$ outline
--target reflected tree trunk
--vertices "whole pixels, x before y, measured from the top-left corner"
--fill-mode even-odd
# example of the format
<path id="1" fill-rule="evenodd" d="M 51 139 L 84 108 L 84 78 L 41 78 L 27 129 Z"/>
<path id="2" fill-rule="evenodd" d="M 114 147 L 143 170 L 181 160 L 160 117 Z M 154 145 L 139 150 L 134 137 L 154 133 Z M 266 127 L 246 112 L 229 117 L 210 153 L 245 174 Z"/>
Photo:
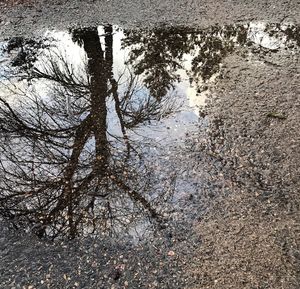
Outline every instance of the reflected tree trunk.
<path id="1" fill-rule="evenodd" d="M 65 170 L 64 177 L 64 183 L 62 195 L 56 207 L 51 213 L 52 216 L 57 214 L 61 210 L 67 207 L 70 238 L 74 238 L 76 235 L 78 222 L 74 221 L 74 205 L 76 205 L 78 190 L 74 189 L 73 178 L 79 163 L 79 159 L 84 147 L 87 143 L 89 138 L 93 135 L 95 139 L 95 158 L 93 168 L 92 176 L 97 178 L 98 185 L 107 172 L 109 153 L 107 134 L 107 110 L 106 101 L 108 94 L 108 80 L 112 72 L 112 28 L 107 27 L 110 32 L 105 38 L 105 46 L 107 52 L 102 49 L 97 29 L 96 28 L 85 31 L 80 36 L 88 61 L 89 86 L 90 98 L 90 113 L 76 131 L 73 148 L 69 162 Z M 95 199 L 93 199 L 88 206 L 93 207 Z M 105 56 L 108 58 L 107 62 Z"/>
<path id="2" fill-rule="evenodd" d="M 95 151 L 96 155 L 95 168 L 98 172 L 103 172 L 105 169 L 109 155 L 107 135 L 106 133 L 107 129 L 107 114 L 106 99 L 108 95 L 108 78 L 109 69 L 112 70 L 112 59 L 108 63 L 104 57 L 104 56 L 97 30 L 96 28 L 85 33 L 84 32 L 83 41 L 83 46 L 88 58 L 88 71 L 90 78 L 90 92 L 92 128 L 95 139 Z M 110 32 L 110 36 L 106 36 L 105 40 L 106 44 L 105 46 L 110 48 L 110 54 L 112 54 L 112 35 Z"/>

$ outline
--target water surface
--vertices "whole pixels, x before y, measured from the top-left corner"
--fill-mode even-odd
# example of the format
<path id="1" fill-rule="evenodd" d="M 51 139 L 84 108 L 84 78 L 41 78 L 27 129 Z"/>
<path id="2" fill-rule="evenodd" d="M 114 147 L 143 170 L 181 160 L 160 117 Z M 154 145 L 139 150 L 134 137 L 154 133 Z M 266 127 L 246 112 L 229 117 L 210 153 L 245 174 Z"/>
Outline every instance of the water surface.
<path id="1" fill-rule="evenodd" d="M 206 206 L 201 200 L 203 186 L 208 186 L 197 166 L 197 151 L 193 150 L 200 130 L 204 130 L 209 124 L 209 118 L 205 113 L 205 104 L 217 97 L 213 91 L 221 77 L 224 58 L 235 53 L 243 56 L 246 62 L 252 62 L 252 55 L 259 54 L 263 63 L 275 65 L 264 59 L 264 55 L 285 50 L 293 54 L 299 45 L 299 28 L 292 25 L 250 23 L 245 25 L 214 26 L 204 30 L 186 27 L 162 27 L 151 30 L 128 30 L 112 25 L 82 28 L 68 31 L 48 31 L 42 39 L 12 38 L 1 44 L 0 67 L 0 154 L 1 158 L 0 205 L 1 215 L 12 220 L 15 224 L 33 231 L 41 237 L 48 236 L 52 238 L 65 235 L 73 238 L 79 235 L 96 234 L 125 235 L 135 239 L 142 239 L 156 228 L 162 229 L 171 221 L 194 220 Z"/>

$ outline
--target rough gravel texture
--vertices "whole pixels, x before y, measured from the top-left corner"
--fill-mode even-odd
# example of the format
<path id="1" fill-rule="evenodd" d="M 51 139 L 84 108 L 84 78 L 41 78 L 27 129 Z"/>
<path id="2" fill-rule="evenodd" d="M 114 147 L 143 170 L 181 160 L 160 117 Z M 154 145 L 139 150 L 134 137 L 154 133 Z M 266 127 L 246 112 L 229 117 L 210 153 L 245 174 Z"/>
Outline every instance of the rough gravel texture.
<path id="1" fill-rule="evenodd" d="M 167 288 L 185 288 L 187 281 L 184 272 L 186 264 L 198 247 L 200 240 L 195 236 L 187 240 L 188 231 L 184 227 L 172 234 L 172 230 L 164 231 L 153 239 L 148 240 L 137 245 L 133 245 L 120 241 L 116 242 L 112 239 L 89 239 L 51 243 L 43 241 L 24 233 L 16 232 L 5 222 L 1 220 L 0 227 L 1 236 L 0 241 L 1 254 L 0 269 L 0 288 L 54 288 L 106 288 Z"/>
<path id="2" fill-rule="evenodd" d="M 222 72 L 222 76 L 215 88 L 216 99 L 207 109 L 211 124 L 208 133 L 212 138 L 203 140 L 206 144 L 204 151 L 209 152 L 219 164 L 219 180 L 222 179 L 222 186 L 207 215 L 200 220 L 197 229 L 203 242 L 198 251 L 196 259 L 188 266 L 195 275 L 196 285 L 190 288 L 246 288 L 295 289 L 300 287 L 300 213 L 299 209 L 300 165 L 300 86 L 299 82 L 300 70 L 299 50 L 295 53 L 268 53 L 264 56 L 258 55 L 247 61 L 243 57 L 235 55 L 227 58 Z"/>
<path id="3" fill-rule="evenodd" d="M 51 28 L 56 28 L 63 29 L 70 26 L 86 26 L 105 23 L 111 23 L 120 25 L 127 28 L 146 27 L 157 26 L 158 24 L 181 25 L 195 25 L 201 27 L 205 27 L 217 23 L 223 24 L 256 21 L 282 22 L 283 21 L 298 23 L 300 19 L 300 5 L 298 0 L 255 0 L 251 1 L 229 0 L 217 0 L 213 1 L 209 0 L 166 0 L 162 1 L 154 0 L 142 0 L 138 1 L 126 0 L 68 0 L 0 0 L 0 36 L 11 36 L 12 32 L 15 34 L 31 34 Z"/>

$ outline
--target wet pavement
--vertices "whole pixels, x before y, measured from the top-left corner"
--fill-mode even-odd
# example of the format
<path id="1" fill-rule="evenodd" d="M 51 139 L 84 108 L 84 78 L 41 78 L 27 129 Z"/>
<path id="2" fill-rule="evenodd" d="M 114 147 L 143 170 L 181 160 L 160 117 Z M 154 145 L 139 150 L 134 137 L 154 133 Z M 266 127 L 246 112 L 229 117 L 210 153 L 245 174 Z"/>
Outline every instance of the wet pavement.
<path id="1" fill-rule="evenodd" d="M 1 154 L 0 213 L 15 228 L 21 229 L 21 239 L 14 231 L 3 228 L 3 260 L 8 263 L 17 258 L 18 273 L 15 278 L 10 268 L 1 264 L 2 283 L 5 288 L 139 288 L 283 288 L 295 288 L 299 285 L 297 220 L 299 216 L 297 195 L 299 170 L 299 61 L 300 29 L 298 25 L 257 22 L 243 24 L 215 25 L 205 29 L 188 26 L 162 26 L 151 29 L 125 29 L 112 25 L 97 26 L 60 31 L 50 30 L 40 37 L 12 37 L 1 42 L 0 64 L 0 110 Z M 36 253 L 32 255 L 31 246 L 36 246 Z M 234 259 L 235 254 L 240 256 L 240 263 Z M 11 249 L 6 239 L 15 244 Z M 240 269 L 251 273 L 242 275 Z M 284 271 L 288 263 L 288 274 Z"/>

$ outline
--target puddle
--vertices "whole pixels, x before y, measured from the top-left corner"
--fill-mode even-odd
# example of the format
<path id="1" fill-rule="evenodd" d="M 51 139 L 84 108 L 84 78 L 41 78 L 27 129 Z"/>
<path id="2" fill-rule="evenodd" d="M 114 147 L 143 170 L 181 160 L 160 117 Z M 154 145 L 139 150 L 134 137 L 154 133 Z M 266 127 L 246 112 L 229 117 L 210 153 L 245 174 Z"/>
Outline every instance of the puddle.
<path id="1" fill-rule="evenodd" d="M 276 53 L 280 50 L 288 50 L 292 54 L 299 45 L 299 27 L 288 25 L 250 23 L 246 25 L 215 26 L 205 30 L 183 27 L 165 27 L 152 30 L 127 30 L 111 25 L 78 29 L 69 31 L 48 31 L 42 39 L 12 38 L 0 44 L 0 120 L 1 154 L 0 211 L 2 216 L 9 218 L 42 236 L 57 237 L 65 234 L 71 237 L 90 234 L 126 235 L 135 240 L 143 239 L 157 227 L 163 228 L 169 220 L 194 219 L 205 204 L 201 203 L 201 190 L 204 181 L 194 165 L 197 161 L 190 145 L 198 135 L 199 129 L 207 127 L 209 120 L 202 112 L 207 100 L 214 97 L 213 89 L 222 75 L 222 65 L 224 58 L 233 53 L 241 54 L 248 61 L 252 61 L 251 56 L 259 51 Z"/>

